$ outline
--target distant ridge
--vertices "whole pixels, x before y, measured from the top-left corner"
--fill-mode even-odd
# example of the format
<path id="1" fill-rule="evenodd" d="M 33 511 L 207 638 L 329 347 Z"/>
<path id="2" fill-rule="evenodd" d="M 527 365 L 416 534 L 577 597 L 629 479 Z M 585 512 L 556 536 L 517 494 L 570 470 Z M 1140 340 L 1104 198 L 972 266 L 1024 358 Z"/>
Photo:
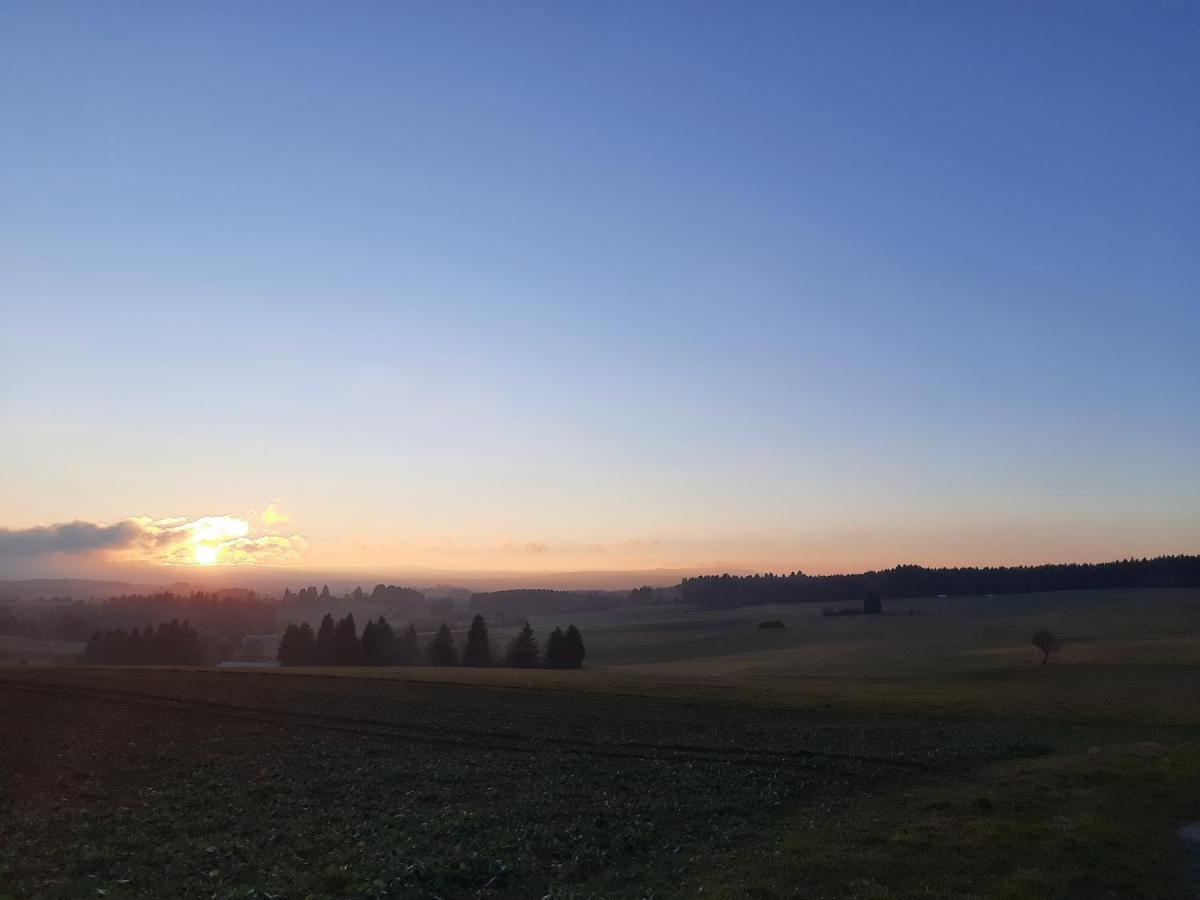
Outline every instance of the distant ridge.
<path id="1" fill-rule="evenodd" d="M 135 583 L 122 581 L 73 578 L 56 579 L 42 578 L 22 580 L 0 580 L 0 600 L 13 601 L 23 601 L 49 597 L 67 597 L 75 599 L 101 598 L 126 594 L 143 594 L 161 591 L 166 587 L 165 583 Z"/>

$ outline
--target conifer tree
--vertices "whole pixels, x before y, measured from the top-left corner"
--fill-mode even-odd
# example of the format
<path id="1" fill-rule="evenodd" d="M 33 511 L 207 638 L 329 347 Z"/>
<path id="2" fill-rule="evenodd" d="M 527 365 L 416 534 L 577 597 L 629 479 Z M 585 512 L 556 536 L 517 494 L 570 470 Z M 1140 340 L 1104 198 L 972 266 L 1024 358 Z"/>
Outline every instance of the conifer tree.
<path id="1" fill-rule="evenodd" d="M 453 637 L 446 623 L 443 622 L 429 646 L 427 652 L 428 660 L 431 665 L 438 666 L 451 666 L 457 664 L 457 651 L 454 644 Z"/>
<path id="2" fill-rule="evenodd" d="M 531 627 L 527 620 L 522 629 L 509 645 L 506 656 L 506 664 L 511 667 L 532 668 L 539 666 L 539 648 Z"/>
<path id="3" fill-rule="evenodd" d="M 473 620 L 468 633 L 462 656 L 462 665 L 483 667 L 492 665 L 492 660 L 487 627 L 482 615 L 477 614 Z"/>
<path id="4" fill-rule="evenodd" d="M 317 664 L 317 658 L 316 636 L 308 622 L 304 620 L 298 628 L 295 646 L 298 660 L 296 664 L 309 666 Z"/>
<path id="5" fill-rule="evenodd" d="M 565 657 L 564 636 L 560 627 L 555 627 L 548 637 L 545 650 L 544 661 L 544 667 L 557 669 L 568 668 Z"/>
<path id="6" fill-rule="evenodd" d="M 567 668 L 581 668 L 586 657 L 586 651 L 580 631 L 571 623 L 564 636 L 564 661 Z"/>
<path id="7" fill-rule="evenodd" d="M 379 661 L 376 665 L 394 665 L 397 650 L 395 633 L 385 617 L 381 615 L 375 625 L 376 640 L 379 648 Z"/>
<path id="8" fill-rule="evenodd" d="M 361 661 L 363 665 L 372 666 L 381 664 L 382 655 L 375 623 L 372 619 L 368 619 L 363 629 L 361 639 Z"/>
<path id="9" fill-rule="evenodd" d="M 294 623 L 289 623 L 286 628 L 277 648 L 277 660 L 281 666 L 291 666 L 299 664 L 298 651 L 298 628 Z"/>
<path id="10" fill-rule="evenodd" d="M 335 664 L 337 653 L 337 643 L 335 634 L 336 628 L 331 614 L 326 613 L 322 619 L 316 635 L 316 664 L 326 666 Z"/>
<path id="11" fill-rule="evenodd" d="M 360 648 L 356 625 L 352 613 L 349 613 L 337 622 L 335 632 L 334 665 L 354 665 L 358 663 L 360 654 Z"/>

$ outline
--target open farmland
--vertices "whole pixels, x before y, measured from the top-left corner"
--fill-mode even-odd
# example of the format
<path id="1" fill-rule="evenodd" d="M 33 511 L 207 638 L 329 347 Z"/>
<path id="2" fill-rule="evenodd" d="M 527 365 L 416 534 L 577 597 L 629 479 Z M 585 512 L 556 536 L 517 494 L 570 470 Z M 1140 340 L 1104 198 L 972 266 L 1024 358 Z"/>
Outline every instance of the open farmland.
<path id="1" fill-rule="evenodd" d="M 808 607 L 702 612 L 671 607 L 621 610 L 579 617 L 589 644 L 588 668 L 577 672 L 452 668 L 328 669 L 233 672 L 198 669 L 23 667 L 0 671 L 0 897 L 692 897 L 987 897 L 1186 897 L 1188 892 L 1173 834 L 1180 824 L 1200 818 L 1200 691 L 1196 591 L 920 600 L 876 618 L 829 618 Z M 1037 627 L 1052 627 L 1066 638 L 1062 653 L 1042 667 L 1027 637 Z M 763 617 L 785 620 L 782 633 L 755 629 Z"/>

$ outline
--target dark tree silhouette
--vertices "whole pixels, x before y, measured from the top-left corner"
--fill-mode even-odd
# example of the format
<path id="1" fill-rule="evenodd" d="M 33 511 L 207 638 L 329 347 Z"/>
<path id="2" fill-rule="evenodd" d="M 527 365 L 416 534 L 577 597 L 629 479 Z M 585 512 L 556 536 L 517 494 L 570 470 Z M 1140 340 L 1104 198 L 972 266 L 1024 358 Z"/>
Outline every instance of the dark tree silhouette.
<path id="1" fill-rule="evenodd" d="M 308 622 L 303 622 L 298 625 L 294 624 L 288 625 L 279 644 L 277 652 L 277 661 L 284 666 L 317 665 L 316 641 L 314 633 Z"/>
<path id="2" fill-rule="evenodd" d="M 1040 650 L 1043 654 L 1042 664 L 1045 665 L 1048 661 L 1050 655 L 1061 649 L 1062 643 L 1053 633 L 1047 630 L 1041 630 L 1034 634 L 1031 640 L 1032 644 Z"/>
<path id="3" fill-rule="evenodd" d="M 301 665 L 317 665 L 317 659 L 316 636 L 309 622 L 301 622 L 296 639 L 296 647 Z"/>
<path id="4" fill-rule="evenodd" d="M 276 658 L 280 665 L 287 666 L 299 665 L 298 640 L 299 627 L 289 622 L 280 640 L 277 650 Z"/>
<path id="5" fill-rule="evenodd" d="M 95 632 L 80 657 L 80 661 L 87 664 L 162 665 L 196 665 L 202 661 L 198 636 L 187 620 L 174 619 L 159 625 L 156 630 L 152 624 L 147 624 L 144 630 L 135 626 L 130 633 L 120 629 Z"/>
<path id="6" fill-rule="evenodd" d="M 893 599 L 948 595 L 972 595 L 1024 593 L 1072 590 L 1200 587 L 1200 555 L 1145 559 L 1130 559 L 1094 564 L 1053 564 L 1034 566 L 935 569 L 905 564 L 891 569 L 853 574 L 810 576 L 798 571 L 787 574 L 762 574 L 746 576 L 710 575 L 683 579 L 679 589 L 682 602 L 712 609 L 781 603 L 837 603 L 860 599 L 870 590 Z"/>
<path id="7" fill-rule="evenodd" d="M 316 636 L 316 660 L 318 665 L 326 666 L 335 664 L 337 660 L 337 648 L 336 627 L 332 615 L 327 613 L 321 620 Z"/>
<path id="8" fill-rule="evenodd" d="M 345 617 L 337 622 L 334 635 L 334 656 L 333 665 L 355 665 L 359 660 L 359 654 L 360 648 L 356 625 L 352 613 L 348 613 Z"/>
<path id="9" fill-rule="evenodd" d="M 863 599 L 863 614 L 874 615 L 882 614 L 882 604 L 880 596 L 877 591 L 871 590 L 866 592 Z"/>
<path id="10" fill-rule="evenodd" d="M 397 641 L 394 631 L 384 616 L 381 615 L 375 624 L 375 632 L 379 650 L 380 665 L 397 665 Z"/>
<path id="11" fill-rule="evenodd" d="M 564 640 L 567 653 L 568 668 L 581 668 L 586 657 L 586 649 L 580 632 L 572 623 L 566 631 Z"/>
<path id="12" fill-rule="evenodd" d="M 430 664 L 436 666 L 451 666 L 457 664 L 457 652 L 451 632 L 446 623 L 442 623 L 430 644 L 427 650 L 427 656 Z"/>
<path id="13" fill-rule="evenodd" d="M 477 614 L 474 618 L 468 632 L 462 656 L 462 665 L 467 666 L 488 666 L 492 665 L 492 660 L 487 627 L 483 616 Z"/>
<path id="14" fill-rule="evenodd" d="M 383 655 L 374 620 L 368 619 L 363 628 L 360 643 L 360 659 L 362 664 L 368 666 L 376 666 L 381 665 Z"/>
<path id="15" fill-rule="evenodd" d="M 322 588 L 319 595 L 320 599 L 326 600 L 330 599 L 331 596 L 329 587 L 326 583 Z"/>
<path id="16" fill-rule="evenodd" d="M 539 666 L 539 648 L 531 627 L 527 620 L 522 629 L 509 645 L 506 655 L 506 664 L 511 667 L 532 668 Z"/>
<path id="17" fill-rule="evenodd" d="M 547 638 L 544 656 L 544 664 L 545 668 L 561 669 L 568 668 L 566 660 L 564 633 L 560 627 L 555 627 Z"/>

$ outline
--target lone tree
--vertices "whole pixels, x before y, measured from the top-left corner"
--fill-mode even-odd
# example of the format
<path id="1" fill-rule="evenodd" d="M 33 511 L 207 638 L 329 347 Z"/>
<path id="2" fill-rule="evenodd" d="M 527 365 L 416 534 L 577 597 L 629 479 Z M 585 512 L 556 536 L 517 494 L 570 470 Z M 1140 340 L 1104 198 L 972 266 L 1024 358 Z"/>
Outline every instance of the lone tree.
<path id="1" fill-rule="evenodd" d="M 436 666 L 451 666 L 457 664 L 458 658 L 452 635 L 446 623 L 443 622 L 429 646 L 427 651 L 430 664 Z"/>
<path id="2" fill-rule="evenodd" d="M 509 645 L 506 656 L 506 664 L 511 667 L 532 668 L 539 666 L 539 648 L 530 625 L 527 620 L 522 629 Z"/>
<path id="3" fill-rule="evenodd" d="M 863 601 L 863 613 L 869 615 L 877 615 L 882 613 L 882 605 L 880 595 L 875 591 L 868 591 L 865 595 Z"/>
<path id="4" fill-rule="evenodd" d="M 482 615 L 477 614 L 473 620 L 468 633 L 462 656 L 462 665 L 482 667 L 490 666 L 492 662 L 487 626 Z"/>
<path id="5" fill-rule="evenodd" d="M 1047 630 L 1042 630 L 1033 635 L 1031 641 L 1043 654 L 1042 665 L 1046 664 L 1051 654 L 1061 649 L 1062 643 L 1053 633 Z"/>

